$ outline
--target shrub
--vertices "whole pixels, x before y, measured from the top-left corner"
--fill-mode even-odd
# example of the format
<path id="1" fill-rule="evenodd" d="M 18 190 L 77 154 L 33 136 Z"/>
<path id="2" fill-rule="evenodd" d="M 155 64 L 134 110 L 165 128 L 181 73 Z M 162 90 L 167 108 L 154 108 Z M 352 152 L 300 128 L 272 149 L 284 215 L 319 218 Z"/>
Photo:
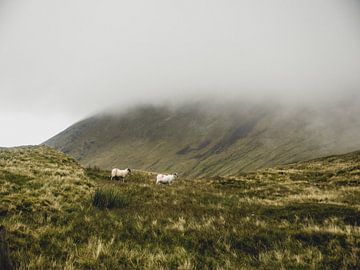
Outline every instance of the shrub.
<path id="1" fill-rule="evenodd" d="M 92 200 L 92 205 L 99 208 L 119 208 L 126 207 L 129 203 L 128 198 L 123 195 L 119 191 L 109 187 L 103 187 L 96 190 Z"/>

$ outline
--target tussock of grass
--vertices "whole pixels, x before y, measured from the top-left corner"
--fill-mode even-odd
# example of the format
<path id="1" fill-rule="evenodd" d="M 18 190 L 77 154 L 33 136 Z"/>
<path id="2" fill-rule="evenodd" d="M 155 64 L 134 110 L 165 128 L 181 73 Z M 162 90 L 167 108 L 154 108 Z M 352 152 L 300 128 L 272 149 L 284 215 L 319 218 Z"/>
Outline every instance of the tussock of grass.
<path id="1" fill-rule="evenodd" d="M 129 203 L 128 198 L 125 197 L 119 192 L 116 189 L 103 187 L 104 188 L 99 188 L 96 190 L 92 200 L 92 205 L 101 208 L 115 208 L 126 207 Z"/>

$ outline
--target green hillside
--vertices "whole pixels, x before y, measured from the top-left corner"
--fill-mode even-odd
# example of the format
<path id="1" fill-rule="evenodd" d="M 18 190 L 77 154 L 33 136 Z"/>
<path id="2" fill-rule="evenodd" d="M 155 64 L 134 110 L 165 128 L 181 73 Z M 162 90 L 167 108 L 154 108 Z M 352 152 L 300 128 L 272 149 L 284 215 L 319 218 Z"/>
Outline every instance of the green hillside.
<path id="1" fill-rule="evenodd" d="M 360 269 L 360 151 L 340 156 L 333 156 L 241 174 L 230 178 L 218 177 L 202 179 L 181 177 L 171 185 L 156 185 L 154 174 L 136 171 L 123 182 L 109 180 L 109 172 L 93 168 L 83 169 L 72 159 L 48 147 L 28 147 L 0 150 L 0 224 L 5 226 L 12 261 L 18 269 Z"/>
<path id="2" fill-rule="evenodd" d="M 266 167 L 333 154 L 345 153 L 360 148 L 360 120 L 353 112 L 350 105 L 339 110 L 332 108 L 327 110 L 305 109 L 286 109 L 274 106 L 244 104 L 238 105 L 216 105 L 193 104 L 172 109 L 162 106 L 140 106 L 122 113 L 100 114 L 77 123 L 49 140 L 45 144 L 56 148 L 74 157 L 84 165 L 97 166 L 108 169 L 115 167 L 123 168 L 127 167 L 160 172 L 179 172 L 184 175 L 201 176 L 221 175 L 225 176 Z"/>

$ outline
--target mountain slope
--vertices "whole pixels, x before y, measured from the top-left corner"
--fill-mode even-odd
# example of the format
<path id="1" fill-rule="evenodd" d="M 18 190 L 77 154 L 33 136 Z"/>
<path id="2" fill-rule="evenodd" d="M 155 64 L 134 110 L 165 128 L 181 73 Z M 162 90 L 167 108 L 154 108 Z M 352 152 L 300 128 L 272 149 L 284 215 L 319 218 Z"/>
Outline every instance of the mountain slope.
<path id="1" fill-rule="evenodd" d="M 95 165 L 108 169 L 112 167 L 128 167 L 151 171 L 168 172 L 178 171 L 184 174 L 201 176 L 208 175 L 234 175 L 242 171 L 247 171 L 274 165 L 308 159 L 330 154 L 336 154 L 360 149 L 360 121 L 347 107 L 339 111 L 331 111 L 303 109 L 290 110 L 268 106 L 233 105 L 225 106 L 193 104 L 173 109 L 162 106 L 141 106 L 120 114 L 101 114 L 79 122 L 44 143 L 56 148 L 74 157 L 84 165 Z"/>

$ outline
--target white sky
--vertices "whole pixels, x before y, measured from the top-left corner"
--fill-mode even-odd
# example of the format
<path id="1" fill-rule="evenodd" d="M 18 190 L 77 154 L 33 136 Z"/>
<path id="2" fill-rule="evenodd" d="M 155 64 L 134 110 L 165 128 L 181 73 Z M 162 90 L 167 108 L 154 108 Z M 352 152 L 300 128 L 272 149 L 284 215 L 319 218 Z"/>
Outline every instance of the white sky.
<path id="1" fill-rule="evenodd" d="M 326 99 L 338 99 L 360 90 L 360 2 L 356 0 L 159 0 L 104 1 L 92 0 L 0 0 L 0 146 L 9 146 L 40 143 L 82 118 L 109 107 L 125 108 L 134 103 L 190 100 L 213 96 L 226 99 L 272 99 L 290 102 L 320 102 Z"/>

